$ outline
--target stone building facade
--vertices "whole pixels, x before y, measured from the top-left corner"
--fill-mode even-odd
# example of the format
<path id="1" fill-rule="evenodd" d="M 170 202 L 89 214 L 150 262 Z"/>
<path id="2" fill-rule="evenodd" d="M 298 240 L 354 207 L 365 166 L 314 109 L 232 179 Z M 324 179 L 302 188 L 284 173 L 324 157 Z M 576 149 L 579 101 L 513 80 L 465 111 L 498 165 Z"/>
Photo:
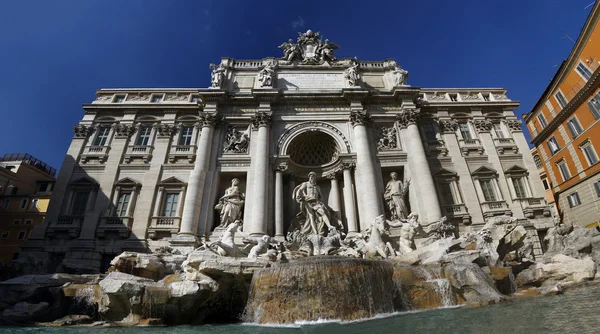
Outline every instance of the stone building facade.
<path id="1" fill-rule="evenodd" d="M 322 41 L 319 34 L 307 31 L 294 43 L 283 43 L 284 57 L 258 60 L 222 59 L 220 65 L 213 65 L 210 89 L 99 89 L 96 100 L 83 106 L 85 114 L 77 126 L 54 191 L 45 226 L 34 233 L 37 241 L 28 243 L 31 252 L 49 252 L 67 268 L 100 266 L 122 250 L 142 250 L 167 245 L 188 251 L 204 240 L 214 240 L 221 232 L 219 211 L 221 199 L 227 198 L 233 179 L 237 179 L 236 191 L 244 233 L 284 238 L 290 224 L 300 209 L 292 196 L 293 191 L 314 172 L 328 209 L 341 221 L 347 234 L 363 232 L 379 214 L 390 215 L 385 189 L 393 171 L 408 185 L 406 211 L 418 213 L 422 224 L 429 224 L 446 215 L 462 232 L 475 231 L 489 217 L 506 214 L 526 221 L 535 236 L 535 226 L 548 223 L 550 213 L 535 163 L 514 112 L 520 103 L 509 100 L 504 89 L 434 89 L 409 86 L 406 82 L 408 74 L 394 60 L 368 61 L 335 58 L 332 51 L 338 46 Z"/>

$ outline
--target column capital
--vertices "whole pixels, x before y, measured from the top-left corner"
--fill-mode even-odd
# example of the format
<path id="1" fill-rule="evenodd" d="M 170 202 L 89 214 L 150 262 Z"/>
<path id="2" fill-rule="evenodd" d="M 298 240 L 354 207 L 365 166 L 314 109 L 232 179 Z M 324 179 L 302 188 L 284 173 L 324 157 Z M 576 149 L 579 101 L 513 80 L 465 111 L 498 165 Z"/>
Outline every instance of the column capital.
<path id="1" fill-rule="evenodd" d="M 169 124 L 155 124 L 154 126 L 157 132 L 157 137 L 162 138 L 160 137 L 166 138 L 170 138 L 176 130 L 176 126 Z"/>
<path id="2" fill-rule="evenodd" d="M 402 128 L 405 128 L 412 124 L 416 124 L 418 119 L 420 115 L 421 109 L 419 108 L 404 108 L 400 113 L 396 114 L 396 116 L 397 120 Z"/>
<path id="3" fill-rule="evenodd" d="M 203 112 L 205 113 L 200 113 L 199 118 L 200 116 L 200 122 L 203 128 L 204 127 L 214 127 L 220 124 L 222 120 L 222 119 L 215 114 Z"/>
<path id="4" fill-rule="evenodd" d="M 330 172 L 329 172 L 324 175 L 327 179 L 332 180 L 337 180 L 337 174 L 338 170 L 334 170 Z"/>
<path id="5" fill-rule="evenodd" d="M 255 113 L 255 115 L 251 117 L 252 123 L 254 128 L 265 127 L 269 127 L 271 124 L 272 120 L 271 113 L 264 111 L 260 111 Z"/>
<path id="6" fill-rule="evenodd" d="M 369 122 L 370 124 L 371 117 L 370 115 L 367 111 L 361 110 L 350 111 L 350 117 L 349 119 L 353 127 L 354 126 L 361 125 L 366 126 Z"/>
<path id="7" fill-rule="evenodd" d="M 438 120 L 438 123 L 440 127 L 444 133 L 452 133 L 456 130 L 458 126 L 458 122 L 456 120 L 452 119 L 444 119 L 442 120 Z"/>
<path id="8" fill-rule="evenodd" d="M 521 127 L 522 121 L 518 120 L 505 120 L 505 123 L 511 132 L 522 131 L 523 131 Z"/>
<path id="9" fill-rule="evenodd" d="M 79 124 L 73 127 L 74 133 L 74 138 L 84 139 L 88 137 L 94 130 L 94 128 L 93 127 Z"/>
<path id="10" fill-rule="evenodd" d="M 489 132 L 492 128 L 492 122 L 488 120 L 474 120 L 473 123 L 478 133 L 487 132 Z"/>
<path id="11" fill-rule="evenodd" d="M 288 167 L 287 163 L 279 163 L 281 164 L 276 164 L 272 167 L 275 172 L 284 172 L 288 171 Z"/>
<path id="12" fill-rule="evenodd" d="M 345 161 L 343 162 L 342 163 L 342 169 L 347 169 L 351 170 L 351 169 L 355 168 L 356 164 L 354 161 Z"/>
<path id="13" fill-rule="evenodd" d="M 115 138 L 125 138 L 125 139 L 129 138 L 134 131 L 134 127 L 129 124 L 125 124 L 117 123 L 112 125 L 112 127 L 115 133 Z"/>

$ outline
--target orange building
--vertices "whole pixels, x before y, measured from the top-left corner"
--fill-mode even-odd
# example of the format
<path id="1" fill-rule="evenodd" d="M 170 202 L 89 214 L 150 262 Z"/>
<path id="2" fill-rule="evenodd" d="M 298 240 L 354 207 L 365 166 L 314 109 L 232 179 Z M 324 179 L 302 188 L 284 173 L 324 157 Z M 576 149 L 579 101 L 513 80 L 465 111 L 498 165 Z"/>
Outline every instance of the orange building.
<path id="1" fill-rule="evenodd" d="M 27 240 L 34 225 L 41 224 L 45 217 L 55 181 L 56 170 L 28 154 L 7 154 L 0 158 L 0 259 L 5 265 L 18 257 L 20 250 L 19 246 Z"/>
<path id="2" fill-rule="evenodd" d="M 597 27 L 600 11 L 600 2 L 596 2 L 569 56 L 563 63 L 531 112 L 523 116 L 544 167 L 564 222 L 582 226 L 597 224 L 600 219 L 600 168 L 598 150 L 600 146 L 600 69 L 600 31 Z"/>

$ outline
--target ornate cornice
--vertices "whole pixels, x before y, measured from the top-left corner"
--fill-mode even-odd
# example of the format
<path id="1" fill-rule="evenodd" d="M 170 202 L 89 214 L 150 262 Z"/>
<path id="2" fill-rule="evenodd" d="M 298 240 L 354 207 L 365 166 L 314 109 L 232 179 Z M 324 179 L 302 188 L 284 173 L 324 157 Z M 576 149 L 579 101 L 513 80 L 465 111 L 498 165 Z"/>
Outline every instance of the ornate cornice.
<path id="1" fill-rule="evenodd" d="M 251 120 L 254 128 L 258 128 L 263 126 L 267 127 L 271 125 L 272 119 L 271 114 L 267 112 L 263 111 L 259 111 L 253 116 L 252 116 Z"/>

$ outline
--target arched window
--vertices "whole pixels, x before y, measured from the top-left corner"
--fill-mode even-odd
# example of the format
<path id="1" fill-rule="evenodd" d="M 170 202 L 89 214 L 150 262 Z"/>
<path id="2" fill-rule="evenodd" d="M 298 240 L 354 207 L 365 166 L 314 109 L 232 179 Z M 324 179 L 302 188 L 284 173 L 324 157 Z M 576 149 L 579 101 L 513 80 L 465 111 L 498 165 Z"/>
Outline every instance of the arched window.
<path id="1" fill-rule="evenodd" d="M 540 157 L 538 156 L 540 155 L 534 155 L 534 157 L 533 157 L 537 168 L 540 169 L 544 168 L 543 167 L 543 165 Z"/>

